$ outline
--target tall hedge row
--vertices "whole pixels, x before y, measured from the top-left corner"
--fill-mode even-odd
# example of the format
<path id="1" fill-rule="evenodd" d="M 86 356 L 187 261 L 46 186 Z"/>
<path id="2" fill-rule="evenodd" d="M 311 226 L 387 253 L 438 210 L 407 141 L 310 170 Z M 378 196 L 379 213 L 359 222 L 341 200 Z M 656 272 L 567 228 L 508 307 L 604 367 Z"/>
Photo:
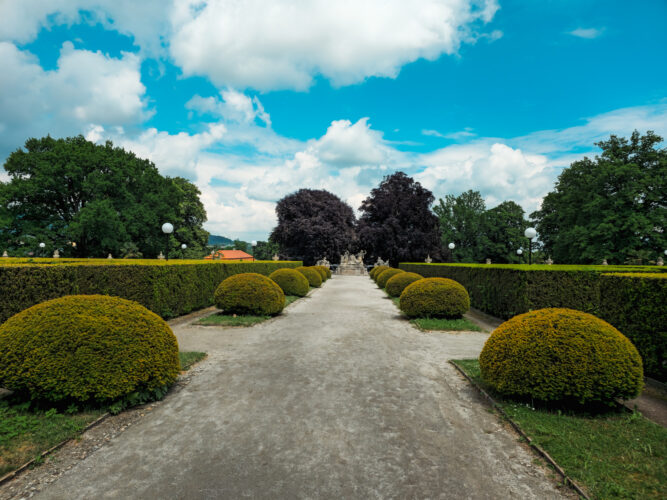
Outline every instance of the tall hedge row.
<path id="1" fill-rule="evenodd" d="M 78 262 L 70 260 L 62 263 L 46 260 L 34 263 L 0 263 L 0 322 L 35 304 L 65 295 L 88 294 L 110 295 L 136 301 L 164 318 L 175 317 L 213 304 L 213 296 L 216 288 L 226 278 L 235 274 L 251 272 L 267 275 L 279 268 L 293 268 L 301 266 L 302 262 L 280 261 L 267 261 L 228 263 L 193 261 L 171 261 L 167 264 L 156 261 L 117 261 L 99 262 L 82 260 Z"/>
<path id="2" fill-rule="evenodd" d="M 633 341 L 643 358 L 646 374 L 660 380 L 667 380 L 667 367 L 665 363 L 665 352 L 667 348 L 665 306 L 667 302 L 667 268 L 654 266 L 549 266 L 461 264 L 400 263 L 399 268 L 409 272 L 414 272 L 426 277 L 440 277 L 452 279 L 462 284 L 468 291 L 472 306 L 489 314 L 505 319 L 533 310 L 548 308 L 569 308 L 593 314 L 609 322 Z"/>

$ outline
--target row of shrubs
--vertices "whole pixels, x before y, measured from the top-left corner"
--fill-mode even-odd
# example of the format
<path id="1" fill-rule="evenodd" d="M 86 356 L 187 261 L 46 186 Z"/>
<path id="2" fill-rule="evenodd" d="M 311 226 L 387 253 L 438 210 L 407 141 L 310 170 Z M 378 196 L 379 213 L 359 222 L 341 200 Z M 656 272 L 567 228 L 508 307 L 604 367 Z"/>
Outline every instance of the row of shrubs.
<path id="1" fill-rule="evenodd" d="M 484 380 L 498 392 L 507 396 L 560 404 L 614 403 L 617 399 L 633 398 L 640 392 L 643 384 L 643 363 L 638 351 L 631 341 L 610 324 L 590 314 L 566 308 L 545 308 L 519 315 L 505 322 L 493 332 L 486 342 L 479 358 L 481 373 Z M 469 309 L 470 301 L 467 291 L 459 282 L 445 278 L 425 278 L 415 273 L 380 266 L 371 270 L 371 278 L 392 297 L 400 296 L 400 308 L 408 316 L 459 318 Z"/>
<path id="2" fill-rule="evenodd" d="M 636 346 L 642 357 L 646 374 L 661 381 L 667 381 L 667 278 L 665 266 L 538 266 L 402 263 L 398 266 L 403 270 L 417 273 L 426 277 L 443 277 L 459 281 L 469 292 L 472 306 L 484 312 L 505 319 L 511 318 L 519 314 L 544 308 L 566 308 L 590 313 L 612 324 L 626 335 Z"/>
<path id="3" fill-rule="evenodd" d="M 174 382 L 180 370 L 177 339 L 168 324 L 160 317 L 137 302 L 105 295 L 68 295 L 34 305 L 12 316 L 0 326 L 0 387 L 12 390 L 16 398 L 66 405 L 70 403 L 104 405 L 131 397 L 135 401 L 159 399 Z M 310 286 L 320 286 L 331 274 L 325 267 L 293 268 L 274 269 L 269 278 L 256 272 L 235 274 L 224 279 L 210 299 L 226 312 L 244 314 L 277 314 L 284 308 L 285 294 L 303 296 L 309 292 Z M 244 268 L 257 269 L 254 264 L 243 264 Z"/>
<path id="4" fill-rule="evenodd" d="M 229 276 L 246 272 L 253 272 L 267 276 L 277 269 L 301 267 L 303 263 L 295 261 L 219 262 L 197 261 L 144 261 L 118 260 L 92 264 L 86 259 L 71 260 L 59 259 L 40 259 L 41 264 L 33 264 L 24 260 L 7 265 L 0 259 L 0 287 L 3 299 L 0 303 L 0 322 L 33 305 L 55 298 L 68 295 L 84 295 L 95 294 L 116 296 L 135 301 L 164 318 L 174 317 L 212 305 L 214 293 L 218 285 Z"/>

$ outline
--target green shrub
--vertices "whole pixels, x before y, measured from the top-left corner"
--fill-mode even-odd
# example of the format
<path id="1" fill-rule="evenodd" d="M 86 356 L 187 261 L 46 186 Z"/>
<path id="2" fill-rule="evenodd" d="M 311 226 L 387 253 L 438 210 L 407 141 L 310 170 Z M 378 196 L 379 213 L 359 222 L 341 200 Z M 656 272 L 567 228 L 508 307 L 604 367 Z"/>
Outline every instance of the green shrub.
<path id="1" fill-rule="evenodd" d="M 645 374 L 662 381 L 667 381 L 667 274 L 631 273 L 633 274 L 603 274 L 601 278 L 600 295 L 600 311 L 599 316 L 625 334 L 634 344 L 642 357 Z"/>
<path id="2" fill-rule="evenodd" d="M 392 277 L 398 274 L 404 273 L 404 271 L 394 268 L 390 268 L 383 271 L 376 276 L 376 282 L 379 288 L 384 289 L 388 280 Z"/>
<path id="3" fill-rule="evenodd" d="M 320 275 L 323 283 L 328 279 L 327 269 L 323 266 L 310 266 L 311 268 L 316 270 Z"/>
<path id="4" fill-rule="evenodd" d="M 280 261 L 234 262 L 178 260 L 162 261 L 158 260 L 106 259 L 35 259 L 35 263 L 28 263 L 26 259 L 0 259 L 0 288 L 2 296 L 0 303 L 0 322 L 35 304 L 66 295 L 93 294 L 116 296 L 135 301 L 164 318 L 177 316 L 212 305 L 215 290 L 224 279 L 234 274 L 253 272 L 267 276 L 276 269 L 298 267 L 302 263 Z"/>
<path id="5" fill-rule="evenodd" d="M 483 379 L 498 392 L 505 395 L 527 397 L 542 401 L 556 401 L 585 403 L 590 402 L 612 403 L 616 398 L 627 399 L 634 397 L 641 391 L 643 380 L 642 360 L 631 342 L 610 324 L 590 314 L 563 308 L 547 308 L 523 314 L 509 320 L 496 329 L 487 340 L 479 357 L 479 362 Z"/>
<path id="6" fill-rule="evenodd" d="M 216 290 L 214 299 L 217 307 L 230 314 L 253 315 L 274 315 L 280 313 L 285 305 L 285 296 L 281 288 L 273 281 L 265 276 L 255 273 L 242 273 L 230 277 L 224 280 Z"/>
<path id="7" fill-rule="evenodd" d="M 137 303 L 120 298 L 96 295 L 76 295 L 62 297 L 33 306 L 13 316 L 0 326 L 0 386 L 35 399 L 48 401 L 109 402 L 136 392 L 159 390 L 173 383 L 180 371 L 177 340 L 167 323 L 158 316 Z"/>
<path id="8" fill-rule="evenodd" d="M 417 273 L 403 272 L 402 273 L 396 274 L 387 280 L 385 287 L 388 294 L 392 297 L 399 297 L 404 289 L 410 284 L 424 278 Z"/>
<path id="9" fill-rule="evenodd" d="M 375 281 L 380 273 L 390 268 L 390 266 L 383 265 L 381 266 L 377 266 L 372 269 L 369 274 L 371 278 Z"/>
<path id="10" fill-rule="evenodd" d="M 414 282 L 406 287 L 400 295 L 399 308 L 409 317 L 433 317 L 456 318 L 460 317 L 469 310 L 470 300 L 467 292 L 464 287 L 455 281 L 443 278 L 426 278 Z"/>
<path id="11" fill-rule="evenodd" d="M 293 269 L 284 268 L 275 271 L 268 277 L 279 285 L 285 295 L 288 295 L 302 297 L 308 294 L 309 290 L 309 282 L 303 274 Z"/>
<path id="12" fill-rule="evenodd" d="M 308 281 L 310 286 L 315 287 L 320 287 L 322 284 L 322 278 L 320 273 L 316 270 L 309 267 L 298 267 L 294 269 L 298 271 L 305 276 Z"/>

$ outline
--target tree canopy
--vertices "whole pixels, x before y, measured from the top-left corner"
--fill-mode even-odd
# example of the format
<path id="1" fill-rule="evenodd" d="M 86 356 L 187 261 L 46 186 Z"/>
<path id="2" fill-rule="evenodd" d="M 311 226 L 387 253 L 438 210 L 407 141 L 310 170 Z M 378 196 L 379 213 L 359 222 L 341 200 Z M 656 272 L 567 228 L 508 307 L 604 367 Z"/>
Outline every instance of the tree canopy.
<path id="1" fill-rule="evenodd" d="M 488 258 L 495 263 L 519 263 L 522 259 L 515 252 L 527 242 L 522 233 L 527 226 L 522 207 L 513 201 L 506 201 L 488 211 L 480 192 L 469 190 L 457 196 L 447 195 L 444 200 L 440 199 L 434 210 L 439 219 L 443 247 L 454 242 L 455 248 L 451 255 L 452 259 L 458 262 L 483 262 Z"/>
<path id="2" fill-rule="evenodd" d="M 276 210 L 278 222 L 269 239 L 279 245 L 281 255 L 287 258 L 302 260 L 305 265 L 311 265 L 325 256 L 332 262 L 337 261 L 338 257 L 348 249 L 352 250 L 356 245 L 355 220 L 353 209 L 334 194 L 324 190 L 302 189 L 283 198 L 277 203 Z"/>
<path id="3" fill-rule="evenodd" d="M 663 139 L 650 131 L 642 137 L 636 130 L 629 140 L 612 135 L 609 140 L 595 143 L 603 152 L 594 159 L 585 158 L 574 162 L 560 174 L 554 190 L 545 197 L 541 209 L 531 214 L 546 252 L 558 263 L 599 263 L 605 258 L 610 263 L 622 264 L 640 255 L 655 260 L 667 247 L 667 150 L 658 148 Z"/>
<path id="4" fill-rule="evenodd" d="M 403 172 L 398 172 L 385 177 L 378 187 L 372 190 L 369 197 L 363 201 L 360 209 L 362 213 L 358 225 L 358 231 L 360 247 L 367 251 L 367 261 L 371 262 L 378 257 L 389 260 L 392 265 L 397 265 L 401 261 L 422 261 L 430 254 L 432 258 L 438 258 L 440 254 L 440 239 L 437 217 L 431 212 L 430 207 L 434 200 L 432 193 Z"/>
<path id="5" fill-rule="evenodd" d="M 161 176 L 154 164 L 108 142 L 104 145 L 96 145 L 80 136 L 62 139 L 48 137 L 26 140 L 25 147 L 10 154 L 4 166 L 10 181 L 0 184 L 0 244 L 14 255 L 39 253 L 38 243 L 43 241 L 47 245 L 41 254 L 45 256 L 58 249 L 63 256 L 102 257 L 108 254 L 153 257 L 165 249 L 165 237 L 160 228 L 164 222 L 171 222 L 176 229 L 169 239 L 170 248 L 175 249 L 185 242 L 191 250 L 206 246 L 208 234 L 202 227 L 206 214 L 196 187 L 183 178 L 172 179 Z"/>

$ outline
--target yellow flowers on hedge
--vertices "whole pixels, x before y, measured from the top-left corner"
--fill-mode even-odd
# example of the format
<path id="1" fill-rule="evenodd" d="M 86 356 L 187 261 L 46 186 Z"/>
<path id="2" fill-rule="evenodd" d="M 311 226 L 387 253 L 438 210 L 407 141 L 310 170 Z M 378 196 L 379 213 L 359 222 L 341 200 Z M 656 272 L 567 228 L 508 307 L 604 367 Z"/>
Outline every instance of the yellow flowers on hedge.
<path id="1" fill-rule="evenodd" d="M 282 289 L 284 294 L 302 297 L 308 294 L 309 290 L 309 282 L 303 274 L 293 269 L 289 269 L 285 268 L 274 271 L 269 277 L 272 280 Z"/>
<path id="2" fill-rule="evenodd" d="M 50 401 L 109 402 L 137 391 L 151 391 L 170 385 L 175 381 L 180 369 L 177 340 L 167 323 L 158 316 L 135 302 L 115 297 L 96 295 L 75 295 L 54 299 L 31 307 L 13 316 L 0 326 L 0 386 L 37 399 Z"/>
<path id="3" fill-rule="evenodd" d="M 426 278 L 414 282 L 406 287 L 400 295 L 400 309 L 409 317 L 430 317 L 459 318 L 470 309 L 470 300 L 466 289 L 456 281 L 444 278 Z"/>
<path id="4" fill-rule="evenodd" d="M 310 266 L 315 269 L 317 269 L 322 275 L 322 279 L 324 283 L 327 280 L 332 276 L 331 272 L 329 268 L 325 266 L 319 266 L 315 265 L 317 266 Z"/>
<path id="5" fill-rule="evenodd" d="M 308 281 L 310 286 L 315 287 L 320 287 L 322 284 L 322 277 L 320 272 L 310 267 L 306 267 L 300 266 L 302 267 L 296 267 L 295 270 L 302 273 Z"/>
<path id="6" fill-rule="evenodd" d="M 479 357 L 481 373 L 485 381 L 501 394 L 528 397 L 543 401 L 575 401 L 583 404 L 591 401 L 610 403 L 616 398 L 627 399 L 634 397 L 641 391 L 643 380 L 642 360 L 633 344 L 622 334 L 610 324 L 590 314 L 563 308 L 547 308 L 518 315 L 499 326 L 488 339 Z"/>
<path id="7" fill-rule="evenodd" d="M 383 289 L 386 285 L 387 281 L 392 277 L 398 274 L 406 272 L 399 269 L 389 268 L 376 275 L 376 282 L 379 288 Z"/>
<path id="8" fill-rule="evenodd" d="M 216 290 L 214 297 L 216 306 L 226 313 L 233 314 L 268 315 L 274 315 L 280 313 L 285 305 L 285 296 L 280 286 L 267 277 L 257 273 L 242 273 L 231 276 L 223 281 Z"/>
<path id="9" fill-rule="evenodd" d="M 406 272 L 401 272 L 403 273 L 396 274 L 387 280 L 385 287 L 386 292 L 392 297 L 399 297 L 404 289 L 410 284 L 423 278 L 422 276 L 416 273 Z"/>

